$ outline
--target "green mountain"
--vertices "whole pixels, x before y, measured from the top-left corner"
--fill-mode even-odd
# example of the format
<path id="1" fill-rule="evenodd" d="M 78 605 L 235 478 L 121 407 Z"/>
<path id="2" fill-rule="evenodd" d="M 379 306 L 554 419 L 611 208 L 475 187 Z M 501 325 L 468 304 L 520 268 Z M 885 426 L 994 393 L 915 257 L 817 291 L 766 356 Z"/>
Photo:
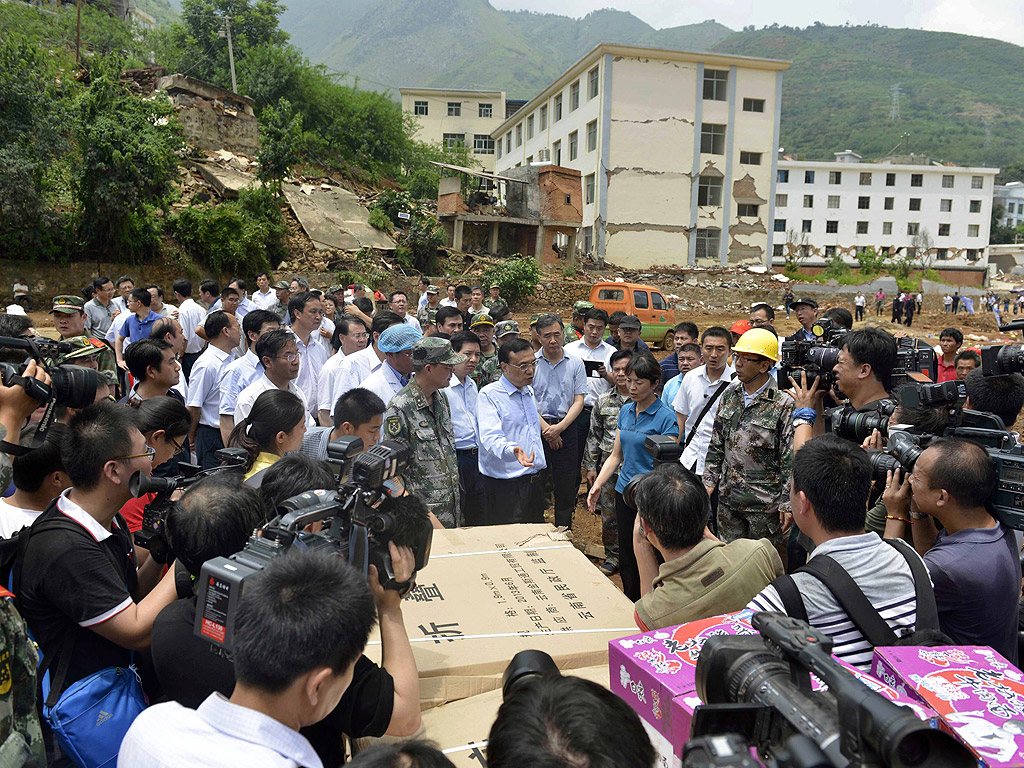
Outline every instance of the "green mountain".
<path id="1" fill-rule="evenodd" d="M 604 9 L 578 19 L 550 14 L 497 10 L 486 0 L 284 0 L 289 6 L 280 23 L 312 61 L 357 78 L 363 87 L 396 92 L 402 86 L 506 89 L 510 98 L 530 98 L 600 41 L 784 59 L 793 63 L 784 75 L 781 144 L 790 153 L 806 159 L 831 159 L 833 152 L 850 148 L 871 159 L 883 156 L 896 148 L 962 164 L 1004 165 L 1024 159 L 1024 93 L 1018 75 L 1024 68 L 1024 48 L 1008 43 L 956 34 L 872 26 L 745 29 L 737 33 L 714 21 L 657 30 L 628 12 Z M 900 120 L 889 120 L 893 85 L 900 85 Z"/>

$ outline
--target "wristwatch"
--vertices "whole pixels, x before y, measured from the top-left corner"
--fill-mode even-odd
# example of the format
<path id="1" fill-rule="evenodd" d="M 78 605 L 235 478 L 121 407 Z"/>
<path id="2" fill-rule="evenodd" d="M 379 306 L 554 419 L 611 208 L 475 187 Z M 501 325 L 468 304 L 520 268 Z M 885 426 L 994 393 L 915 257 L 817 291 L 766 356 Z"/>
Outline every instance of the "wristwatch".
<path id="1" fill-rule="evenodd" d="M 798 418 L 793 420 L 793 425 L 794 429 L 799 426 L 805 425 L 813 428 L 814 422 L 807 419 Z"/>

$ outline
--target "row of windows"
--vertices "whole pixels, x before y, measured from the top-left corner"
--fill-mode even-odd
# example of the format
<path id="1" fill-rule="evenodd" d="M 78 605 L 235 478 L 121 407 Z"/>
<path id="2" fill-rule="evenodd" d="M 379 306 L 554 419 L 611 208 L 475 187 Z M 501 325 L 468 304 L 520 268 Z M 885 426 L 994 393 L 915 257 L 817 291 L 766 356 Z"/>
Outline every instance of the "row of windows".
<path id="1" fill-rule="evenodd" d="M 943 174 L 940 185 L 944 189 L 951 189 L 955 187 L 955 175 L 949 174 Z M 874 174 L 871 172 L 859 172 L 859 186 L 871 186 Z M 828 184 L 842 184 L 843 171 L 828 171 Z M 910 187 L 923 187 L 923 174 L 917 173 L 910 173 Z M 790 169 L 779 169 L 777 173 L 777 182 L 782 183 L 790 183 Z M 984 176 L 971 176 L 971 189 L 984 189 Z M 811 184 L 815 183 L 816 171 L 806 169 L 803 173 L 804 183 Z M 892 187 L 896 186 L 897 173 L 887 172 L 885 176 L 885 186 Z"/>
<path id="2" fill-rule="evenodd" d="M 597 120 L 588 123 L 585 130 L 586 146 L 586 152 L 592 152 L 597 149 Z M 574 131 L 568 135 L 569 161 L 576 160 L 578 156 L 578 131 Z M 552 160 L 555 165 L 561 165 L 561 141 L 556 141 L 552 146 Z M 515 145 L 518 149 L 522 144 L 522 124 L 515 127 Z M 505 147 L 504 151 L 509 154 L 512 150 L 512 131 L 505 135 L 504 143 Z M 533 115 L 527 119 L 527 139 L 532 138 L 532 125 Z M 497 157 L 502 157 L 502 142 L 500 139 L 497 144 Z"/>
<path id="3" fill-rule="evenodd" d="M 936 260 L 948 260 L 950 256 L 949 250 L 945 248 L 938 248 L 934 250 Z M 979 257 L 979 249 L 966 249 L 966 258 L 970 261 L 976 261 Z M 773 257 L 784 257 L 784 244 L 773 244 Z M 824 247 L 824 257 L 833 258 L 837 252 L 837 246 L 832 245 Z M 810 246 L 804 245 L 797 248 L 800 254 L 804 259 L 811 255 Z M 882 246 L 879 250 L 880 255 L 888 256 L 893 249 L 889 246 Z M 916 248 L 904 248 L 911 259 L 916 258 Z M 862 255 L 869 246 L 857 246 L 854 251 L 858 255 Z"/>
<path id="4" fill-rule="evenodd" d="M 1005 204 L 1005 209 L 1004 213 L 1007 215 L 1012 215 L 1015 211 L 1015 205 L 1012 201 Z M 1016 213 L 1020 214 L 1024 214 L 1024 203 L 1016 203 Z M 1001 202 L 998 199 L 997 202 Z"/>
<path id="5" fill-rule="evenodd" d="M 599 67 L 595 67 L 588 72 L 587 79 L 587 101 L 599 96 Z M 581 80 L 577 80 L 569 87 L 569 112 L 574 111 L 580 107 Z M 559 122 L 563 116 L 563 94 L 557 94 L 552 101 L 552 123 Z M 542 132 L 548 128 L 548 107 L 545 103 L 538 109 L 538 130 Z M 533 138 L 534 132 L 534 115 L 530 114 L 526 120 L 527 128 L 527 140 Z M 522 122 L 515 127 L 516 146 L 522 145 Z M 506 136 L 507 151 L 511 151 L 511 130 Z M 596 132 L 596 120 L 594 124 Z"/>
<path id="6" fill-rule="evenodd" d="M 477 107 L 478 111 L 478 117 L 483 118 L 491 118 L 493 115 L 493 103 L 478 103 Z M 429 103 L 425 100 L 418 100 L 414 102 L 414 114 L 418 116 L 427 116 L 429 113 Z M 462 117 L 462 102 L 447 102 L 447 116 L 452 117 Z"/>
<path id="7" fill-rule="evenodd" d="M 495 142 L 488 134 L 475 134 L 473 141 L 473 154 L 494 154 L 495 150 Z M 466 135 L 459 133 L 443 133 L 443 145 L 448 148 L 466 146 Z"/>
<path id="8" fill-rule="evenodd" d="M 869 210 L 871 206 L 871 196 L 857 196 L 857 209 L 862 210 Z M 832 209 L 839 209 L 841 205 L 841 197 L 837 195 L 827 195 L 827 208 Z M 922 198 L 908 198 L 908 210 L 915 211 L 922 211 Z M 953 208 L 953 199 L 939 199 L 939 212 L 951 212 Z M 969 200 L 969 213 L 982 213 L 982 200 Z M 776 208 L 788 207 L 788 194 L 780 193 L 776 195 Z M 814 208 L 814 194 L 803 194 L 803 208 Z M 883 202 L 883 210 L 894 210 L 895 197 L 884 197 Z"/>
<path id="9" fill-rule="evenodd" d="M 825 234 L 839 234 L 839 221 L 825 221 Z M 870 221 L 857 221 L 856 226 L 856 234 L 870 234 Z M 920 222 L 907 222 L 907 236 L 918 236 L 920 229 Z M 787 232 L 787 220 L 776 218 L 774 222 L 774 232 Z M 951 230 L 951 225 L 947 223 L 939 223 L 937 235 L 943 237 L 950 236 Z M 967 237 L 979 237 L 981 228 L 976 224 L 969 224 L 967 228 Z M 802 220 L 800 232 L 805 233 L 812 233 L 812 220 Z M 882 235 L 892 235 L 893 222 L 882 222 Z"/>

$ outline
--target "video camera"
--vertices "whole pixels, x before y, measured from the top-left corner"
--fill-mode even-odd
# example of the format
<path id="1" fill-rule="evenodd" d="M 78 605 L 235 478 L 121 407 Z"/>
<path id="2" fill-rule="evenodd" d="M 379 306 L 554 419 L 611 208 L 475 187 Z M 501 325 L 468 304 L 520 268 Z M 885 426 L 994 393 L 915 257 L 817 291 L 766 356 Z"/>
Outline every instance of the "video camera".
<path id="1" fill-rule="evenodd" d="M 833 369 L 838 359 L 838 353 L 848 329 L 835 325 L 830 318 L 819 318 L 810 330 L 815 335 L 815 340 L 784 340 L 781 345 L 781 350 L 777 380 L 780 389 L 788 389 L 792 387 L 790 377 L 799 384 L 801 371 L 806 374 L 806 384 L 809 388 L 815 380 L 819 380 L 819 389 L 829 391 L 835 384 Z"/>
<path id="2" fill-rule="evenodd" d="M 17 455 L 23 455 L 44 442 L 49 429 L 55 419 L 57 407 L 84 408 L 95 401 L 100 379 L 98 372 L 81 366 L 69 365 L 51 365 L 48 361 L 71 352 L 75 349 L 71 344 L 42 337 L 22 338 L 0 337 L 0 349 L 13 349 L 27 352 L 27 359 L 20 365 L 0 361 L 0 380 L 5 387 L 21 386 L 29 396 L 46 406 L 39 423 L 34 441 L 31 446 L 5 445 L 5 451 Z M 23 376 L 29 360 L 35 360 L 51 378 L 51 385 L 47 385 L 37 379 Z"/>
<path id="3" fill-rule="evenodd" d="M 946 426 L 940 434 L 924 433 L 913 427 L 889 430 L 888 425 L 875 427 L 889 436 L 883 450 L 869 449 L 868 453 L 874 478 L 881 483 L 885 482 L 889 471 L 902 470 L 904 477 L 912 473 L 918 457 L 929 444 L 939 437 L 953 437 L 969 440 L 983 446 L 995 464 L 998 480 L 996 490 L 986 506 L 999 521 L 1013 529 L 1024 530 L 1024 450 L 997 415 L 962 408 L 967 396 L 964 383 L 958 380 L 938 383 L 915 383 L 901 389 L 901 400 L 905 408 L 944 406 L 947 410 Z M 841 435 L 852 439 L 861 433 L 848 426 L 848 432 Z"/>
<path id="4" fill-rule="evenodd" d="M 919 374 L 926 377 L 933 382 L 937 379 L 937 367 L 938 359 L 934 349 L 918 339 L 907 337 L 897 338 L 897 361 L 891 373 L 890 391 L 896 392 L 913 381 L 911 374 Z"/>
<path id="5" fill-rule="evenodd" d="M 899 706 L 868 687 L 831 657 L 832 638 L 800 621 L 778 613 L 764 612 L 753 615 L 753 624 L 761 635 L 709 637 L 700 654 L 696 666 L 696 690 L 703 704 L 695 709 L 690 740 L 684 749 L 682 766 L 756 765 L 748 753 L 752 745 L 769 765 L 810 767 L 815 766 L 859 766 L 963 768 L 977 764 L 968 749 L 949 734 L 929 727 L 907 708 Z M 811 672 L 827 686 L 827 690 L 811 691 Z"/>
<path id="6" fill-rule="evenodd" d="M 678 463 L 682 453 L 682 447 L 673 437 L 664 435 L 650 435 L 645 438 L 644 448 L 654 459 L 655 467 L 664 464 Z M 647 473 L 642 473 L 631 478 L 624 488 L 622 494 L 624 502 L 630 509 L 637 511 L 635 495 L 637 488 L 642 480 L 646 477 Z"/>
<path id="7" fill-rule="evenodd" d="M 216 451 L 215 455 L 222 465 L 204 471 L 197 465 L 182 462 L 178 466 L 183 475 L 167 478 L 150 476 L 138 471 L 129 478 L 129 490 L 135 499 L 150 493 L 157 494 L 144 508 L 141 528 L 133 534 L 135 544 L 148 550 L 156 563 L 165 564 L 174 558 L 166 537 L 166 519 L 172 505 L 171 497 L 175 491 L 187 489 L 200 480 L 211 475 L 226 471 L 244 472 L 247 454 L 244 448 L 223 448 Z"/>
<path id="8" fill-rule="evenodd" d="M 404 471 L 410 462 L 408 446 L 385 440 L 363 453 L 361 438 L 348 436 L 328 444 L 328 455 L 341 465 L 338 490 L 311 490 L 288 499 L 280 504 L 279 514 L 250 539 L 242 551 L 228 557 L 219 557 L 204 563 L 199 579 L 198 607 L 194 629 L 195 635 L 230 651 L 235 616 L 245 581 L 292 548 L 325 552 L 343 557 L 366 577 L 370 563 L 375 566 L 381 585 L 405 595 L 415 587 L 415 574 L 428 564 L 433 530 L 428 517 L 406 520 L 373 508 L 386 496 L 399 495 L 390 480 Z M 415 572 L 407 582 L 397 582 L 388 545 L 392 542 L 412 548 L 415 558 Z M 318 533 L 304 529 L 319 521 L 325 525 Z"/>

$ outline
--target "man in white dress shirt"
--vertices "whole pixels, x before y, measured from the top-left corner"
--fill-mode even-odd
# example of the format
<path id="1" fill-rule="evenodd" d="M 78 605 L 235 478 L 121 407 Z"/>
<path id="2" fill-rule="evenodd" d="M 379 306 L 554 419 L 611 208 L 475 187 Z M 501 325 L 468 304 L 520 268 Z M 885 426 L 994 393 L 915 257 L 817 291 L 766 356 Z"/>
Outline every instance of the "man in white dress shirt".
<path id="1" fill-rule="evenodd" d="M 196 328 L 205 321 L 208 312 L 192 298 L 193 287 L 190 281 L 183 278 L 174 280 L 173 287 L 174 295 L 178 305 L 178 321 L 182 328 L 186 341 L 185 351 L 182 357 L 182 369 L 186 379 L 190 379 L 192 367 L 202 351 L 205 344 L 204 339 L 196 333 Z"/>
<path id="2" fill-rule="evenodd" d="M 201 355 L 194 365 L 192 378 L 189 382 L 188 396 L 186 404 L 192 416 L 192 428 L 189 435 L 189 443 L 195 447 L 197 461 L 205 470 L 217 466 L 218 462 L 214 455 L 215 451 L 224 447 L 219 428 L 220 383 L 232 357 L 232 350 L 240 344 L 241 328 L 235 316 L 219 310 L 207 316 L 204 327 L 209 343 L 207 350 Z"/>
<path id="3" fill-rule="evenodd" d="M 317 387 L 319 402 L 317 407 L 320 426 L 334 426 L 330 416 L 334 405 L 330 400 L 340 368 L 346 358 L 366 348 L 369 338 L 369 330 L 362 320 L 348 316 L 339 318 L 331 342 L 334 353 L 318 374 Z"/>
<path id="4" fill-rule="evenodd" d="M 393 396 L 407 384 L 413 371 L 412 358 L 412 345 L 423 336 L 418 330 L 407 325 L 399 324 L 389 328 L 382 333 L 378 341 L 378 348 L 385 358 L 381 366 L 363 381 L 360 386 L 374 393 L 387 405 Z"/>
<path id="5" fill-rule="evenodd" d="M 329 358 L 328 348 L 320 342 L 319 330 L 322 322 L 322 305 L 317 295 L 309 291 L 303 291 L 293 295 L 289 301 L 288 309 L 290 329 L 296 340 L 301 362 L 296 384 L 303 393 L 307 408 L 315 412 L 318 404 L 317 381 L 318 374 Z"/>
<path id="6" fill-rule="evenodd" d="M 334 378 L 333 389 L 328 401 L 332 417 L 334 407 L 339 397 L 348 391 L 362 385 L 363 381 L 383 364 L 385 354 L 378 349 L 379 338 L 384 331 L 393 326 L 402 324 L 401 319 L 391 311 L 380 311 L 373 318 L 370 336 L 370 344 L 365 348 L 346 357 L 340 365 L 337 373 Z"/>
<path id="7" fill-rule="evenodd" d="M 260 272 L 256 278 L 256 283 L 258 290 L 252 294 L 251 300 L 257 309 L 268 309 L 277 302 L 277 295 L 271 284 L 269 273 L 265 272 Z"/>
<path id="8" fill-rule="evenodd" d="M 301 368 L 301 357 L 294 334 L 286 329 L 278 329 L 265 334 L 256 342 L 255 353 L 262 367 L 262 374 L 239 393 L 234 410 L 234 424 L 236 425 L 247 417 L 260 394 L 271 389 L 278 389 L 291 392 L 300 398 L 307 413 L 306 424 L 308 428 L 316 425 L 309 414 L 309 409 L 303 390 L 295 384 Z"/>
<path id="9" fill-rule="evenodd" d="M 373 575 L 369 587 L 363 577 L 340 557 L 297 551 L 276 559 L 248 581 L 237 609 L 232 648 L 236 685 L 229 700 L 218 693 L 211 694 L 195 711 L 170 701 L 147 709 L 133 723 L 121 745 L 118 760 L 119 768 L 166 768 L 195 765 L 219 768 L 230 766 L 323 768 L 321 759 L 299 729 L 317 723 L 334 710 L 348 686 L 377 616 L 373 592 L 383 591 Z M 411 553 L 406 551 L 396 564 L 396 577 L 409 578 Z"/>

